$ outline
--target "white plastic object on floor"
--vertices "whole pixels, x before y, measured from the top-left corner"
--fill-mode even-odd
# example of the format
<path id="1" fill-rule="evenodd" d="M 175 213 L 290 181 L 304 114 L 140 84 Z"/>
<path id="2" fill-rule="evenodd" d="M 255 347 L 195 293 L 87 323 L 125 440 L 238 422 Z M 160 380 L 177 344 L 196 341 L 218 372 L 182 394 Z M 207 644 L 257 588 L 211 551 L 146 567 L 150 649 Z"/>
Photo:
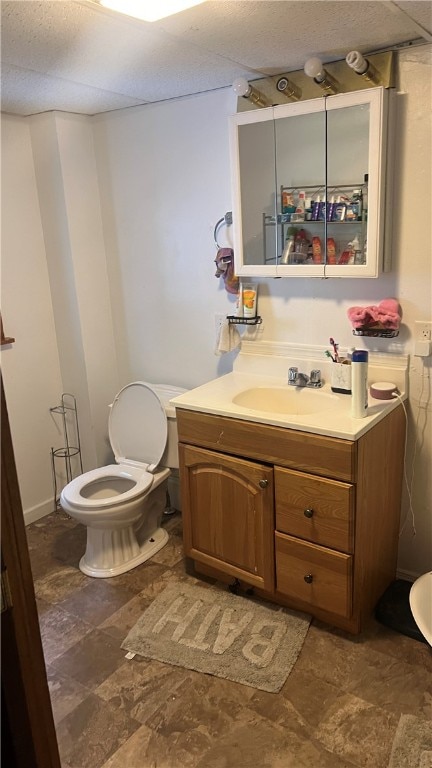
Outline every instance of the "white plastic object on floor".
<path id="1" fill-rule="evenodd" d="M 424 574 L 417 579 L 413 584 L 410 590 L 409 599 L 411 611 L 416 624 L 427 641 L 432 648 L 432 571 Z"/>

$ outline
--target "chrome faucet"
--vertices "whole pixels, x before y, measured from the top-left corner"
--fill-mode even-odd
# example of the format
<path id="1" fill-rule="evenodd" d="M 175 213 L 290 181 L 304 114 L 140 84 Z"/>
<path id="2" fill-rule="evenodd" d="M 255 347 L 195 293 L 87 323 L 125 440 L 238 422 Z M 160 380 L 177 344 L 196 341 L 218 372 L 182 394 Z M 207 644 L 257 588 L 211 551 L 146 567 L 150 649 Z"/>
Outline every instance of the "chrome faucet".
<path id="1" fill-rule="evenodd" d="M 321 377 L 321 371 L 318 369 L 312 369 L 310 376 L 304 373 L 299 372 L 297 367 L 290 367 L 288 371 L 288 384 L 292 386 L 301 387 L 320 388 L 323 384 Z"/>

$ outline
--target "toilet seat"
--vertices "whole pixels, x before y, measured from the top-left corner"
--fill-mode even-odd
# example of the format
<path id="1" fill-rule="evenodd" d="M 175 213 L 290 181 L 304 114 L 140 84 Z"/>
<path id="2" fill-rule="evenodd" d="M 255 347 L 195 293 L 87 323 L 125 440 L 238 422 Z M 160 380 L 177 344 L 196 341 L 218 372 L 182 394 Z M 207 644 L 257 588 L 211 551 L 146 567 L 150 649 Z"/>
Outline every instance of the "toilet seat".
<path id="1" fill-rule="evenodd" d="M 138 381 L 124 386 L 116 396 L 110 410 L 109 421 L 109 438 L 116 462 L 120 464 L 125 462 L 139 465 L 151 472 L 156 469 L 164 453 L 168 433 L 167 416 L 162 403 L 155 391 L 146 382 Z"/>
<path id="2" fill-rule="evenodd" d="M 69 483 L 61 492 L 66 503 L 78 510 L 99 510 L 105 513 L 109 508 L 131 501 L 137 497 L 146 495 L 154 482 L 154 473 L 161 459 L 166 446 L 168 430 L 166 413 L 159 397 L 151 387 L 144 382 L 138 381 L 127 385 L 117 394 L 111 408 L 109 419 L 109 436 L 114 455 L 117 463 L 92 470 L 81 475 Z M 90 498 L 83 493 L 92 484 L 101 483 L 111 477 L 115 480 L 125 479 L 133 482 L 133 487 L 106 497 Z"/>
<path id="3" fill-rule="evenodd" d="M 132 500 L 137 497 L 146 493 L 152 486 L 154 479 L 154 474 L 144 471 L 142 467 L 119 464 L 113 464 L 87 472 L 73 480 L 63 489 L 62 494 L 68 504 L 78 509 L 93 509 L 100 508 L 101 512 L 114 505 Z M 130 480 L 134 483 L 133 487 L 126 491 L 109 497 L 91 499 L 82 494 L 83 490 L 92 484 L 109 478 Z"/>

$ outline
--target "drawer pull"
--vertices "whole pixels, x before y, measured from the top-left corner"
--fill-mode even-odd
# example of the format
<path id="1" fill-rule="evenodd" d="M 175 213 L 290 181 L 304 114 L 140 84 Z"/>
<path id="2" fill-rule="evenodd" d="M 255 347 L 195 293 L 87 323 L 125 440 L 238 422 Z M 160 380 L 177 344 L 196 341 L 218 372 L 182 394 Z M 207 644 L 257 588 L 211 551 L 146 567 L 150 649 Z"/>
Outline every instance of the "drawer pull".
<path id="1" fill-rule="evenodd" d="M 259 486 L 263 489 L 268 487 L 268 480 L 264 479 L 263 479 L 259 481 Z"/>
<path id="2" fill-rule="evenodd" d="M 314 514 L 314 510 L 312 508 L 308 508 L 304 510 L 304 516 L 310 519 L 313 515 Z"/>
<path id="3" fill-rule="evenodd" d="M 313 576 L 312 574 L 308 574 L 304 576 L 304 581 L 309 584 L 313 582 Z"/>

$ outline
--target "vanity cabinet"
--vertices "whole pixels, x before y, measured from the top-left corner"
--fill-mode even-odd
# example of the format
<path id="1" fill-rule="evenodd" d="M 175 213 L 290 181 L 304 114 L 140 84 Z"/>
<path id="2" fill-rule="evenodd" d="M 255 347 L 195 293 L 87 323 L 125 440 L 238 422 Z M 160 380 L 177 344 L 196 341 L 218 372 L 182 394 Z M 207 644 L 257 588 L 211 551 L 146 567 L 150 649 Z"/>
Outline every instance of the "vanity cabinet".
<path id="1" fill-rule="evenodd" d="M 234 579 L 251 586 L 258 595 L 291 608 L 307 612 L 335 626 L 357 634 L 387 587 L 395 577 L 403 467 L 405 423 L 403 411 L 399 405 L 355 442 L 274 426 L 177 408 L 185 555 L 193 560 L 197 572 L 229 581 Z"/>
<path id="2" fill-rule="evenodd" d="M 388 112 L 390 92 L 382 87 L 239 113 L 231 118 L 230 132 L 235 266 L 238 276 L 376 277 L 389 266 L 390 244 L 384 240 L 385 230 L 389 231 L 390 200 L 389 195 L 391 163 L 387 162 L 388 146 Z M 287 249 L 290 236 L 294 239 Z"/>

